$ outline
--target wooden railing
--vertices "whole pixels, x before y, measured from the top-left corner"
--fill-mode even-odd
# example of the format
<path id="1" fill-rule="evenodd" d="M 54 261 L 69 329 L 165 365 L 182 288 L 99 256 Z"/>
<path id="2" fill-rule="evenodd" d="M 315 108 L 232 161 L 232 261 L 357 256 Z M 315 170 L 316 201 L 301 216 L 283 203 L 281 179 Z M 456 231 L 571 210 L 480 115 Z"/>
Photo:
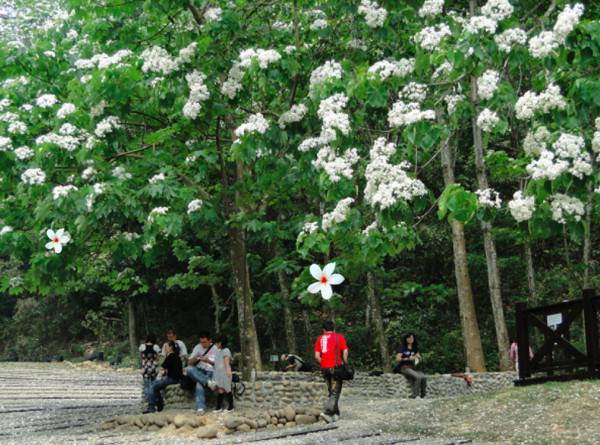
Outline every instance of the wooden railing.
<path id="1" fill-rule="evenodd" d="M 527 309 L 525 303 L 518 303 L 516 309 L 516 319 L 519 371 L 519 380 L 515 381 L 515 385 L 523 385 L 552 380 L 568 380 L 600 377 L 600 353 L 598 331 L 598 312 L 600 308 L 600 299 L 592 289 L 585 289 L 581 300 L 567 301 L 546 306 Z M 547 316 L 554 316 L 562 321 L 554 329 L 547 324 Z M 530 347 L 534 343 L 540 344 L 539 348 L 532 348 L 534 355 L 530 358 Z M 541 337 L 541 341 L 532 341 Z M 574 345 L 578 343 L 579 348 Z"/>

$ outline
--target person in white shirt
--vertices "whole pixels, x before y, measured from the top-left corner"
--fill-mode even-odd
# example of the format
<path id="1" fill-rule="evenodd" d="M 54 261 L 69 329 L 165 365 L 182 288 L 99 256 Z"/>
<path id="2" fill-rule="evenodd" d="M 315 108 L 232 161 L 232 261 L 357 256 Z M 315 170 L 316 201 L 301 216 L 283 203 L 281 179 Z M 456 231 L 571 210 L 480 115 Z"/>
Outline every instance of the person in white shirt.
<path id="1" fill-rule="evenodd" d="M 195 408 L 198 413 L 202 413 L 206 410 L 205 389 L 209 388 L 213 391 L 216 387 L 216 383 L 212 380 L 214 369 L 214 365 L 220 350 L 213 345 L 211 336 L 208 331 L 201 331 L 199 334 L 199 344 L 195 346 L 192 352 L 189 356 L 187 363 L 186 374 L 191 378 L 196 381 L 196 395 Z"/>

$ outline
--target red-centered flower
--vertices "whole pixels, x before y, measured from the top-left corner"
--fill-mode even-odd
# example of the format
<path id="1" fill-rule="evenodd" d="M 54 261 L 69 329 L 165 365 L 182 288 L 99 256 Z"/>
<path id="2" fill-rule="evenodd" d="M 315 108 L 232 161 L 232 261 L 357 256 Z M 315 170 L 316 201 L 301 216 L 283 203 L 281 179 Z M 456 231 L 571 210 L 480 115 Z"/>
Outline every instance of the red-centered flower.
<path id="1" fill-rule="evenodd" d="M 318 265 L 314 264 L 310 266 L 310 273 L 318 282 L 311 284 L 308 288 L 308 292 L 315 293 L 321 292 L 324 299 L 328 300 L 332 297 L 333 291 L 331 285 L 335 285 L 340 284 L 344 281 L 344 277 L 340 274 L 333 274 L 336 263 L 328 263 L 322 271 Z"/>
<path id="2" fill-rule="evenodd" d="M 48 249 L 54 248 L 56 253 L 60 253 L 62 250 L 62 245 L 67 243 L 70 241 L 70 237 L 68 235 L 64 235 L 64 227 L 55 232 L 50 229 L 46 232 L 51 241 L 44 246 Z"/>

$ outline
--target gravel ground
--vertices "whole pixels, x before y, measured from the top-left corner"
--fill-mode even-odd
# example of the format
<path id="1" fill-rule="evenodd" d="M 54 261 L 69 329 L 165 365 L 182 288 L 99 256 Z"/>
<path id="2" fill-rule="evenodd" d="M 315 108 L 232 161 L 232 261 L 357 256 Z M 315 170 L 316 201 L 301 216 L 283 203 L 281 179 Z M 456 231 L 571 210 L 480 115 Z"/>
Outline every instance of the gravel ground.
<path id="1" fill-rule="evenodd" d="M 444 399 L 396 399 L 370 400 L 342 397 L 340 405 L 342 416 L 339 422 L 329 425 L 322 423 L 277 430 L 222 436 L 209 441 L 214 445 L 257 443 L 263 445 L 311 445 L 319 442 L 348 444 L 375 445 L 406 443 L 421 445 L 443 445 L 468 443 L 478 445 L 505 444 L 600 444 L 600 424 L 597 415 L 600 404 L 600 383 L 596 381 L 566 382 L 507 389 L 491 393 Z M 66 364 L 16 363 L 0 363 L 0 444 L 29 445 L 32 441 L 49 444 L 141 444 L 198 444 L 198 437 L 172 433 L 117 430 L 100 431 L 98 427 L 102 421 L 116 415 L 142 413 L 139 371 L 81 371 Z M 243 410 L 237 410 L 236 415 L 244 415 Z"/>

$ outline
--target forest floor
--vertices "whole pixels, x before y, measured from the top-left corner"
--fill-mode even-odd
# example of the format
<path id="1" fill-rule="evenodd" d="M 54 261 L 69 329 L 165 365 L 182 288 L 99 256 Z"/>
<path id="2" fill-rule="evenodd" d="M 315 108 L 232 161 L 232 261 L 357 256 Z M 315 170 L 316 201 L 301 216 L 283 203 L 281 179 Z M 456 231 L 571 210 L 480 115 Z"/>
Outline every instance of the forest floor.
<path id="1" fill-rule="evenodd" d="M 333 425 L 318 424 L 288 428 L 272 432 L 238 433 L 209 440 L 212 445 L 259 443 L 263 445 L 311 445 L 315 443 L 378 445 L 408 442 L 417 445 L 444 445 L 466 443 L 478 445 L 503 444 L 600 444 L 600 381 L 574 381 L 511 388 L 488 393 L 440 399 L 387 399 L 371 400 L 342 397 L 340 404 L 342 418 Z M 0 363 L 0 444 L 29 444 L 33 441 L 44 443 L 129 444 L 149 442 L 155 444 L 198 444 L 198 438 L 156 432 L 102 431 L 97 427 L 109 416 L 141 413 L 141 379 L 137 370 L 119 372 L 76 369 L 65 364 L 17 363 Z M 236 410 L 237 415 L 244 415 L 243 410 Z"/>

